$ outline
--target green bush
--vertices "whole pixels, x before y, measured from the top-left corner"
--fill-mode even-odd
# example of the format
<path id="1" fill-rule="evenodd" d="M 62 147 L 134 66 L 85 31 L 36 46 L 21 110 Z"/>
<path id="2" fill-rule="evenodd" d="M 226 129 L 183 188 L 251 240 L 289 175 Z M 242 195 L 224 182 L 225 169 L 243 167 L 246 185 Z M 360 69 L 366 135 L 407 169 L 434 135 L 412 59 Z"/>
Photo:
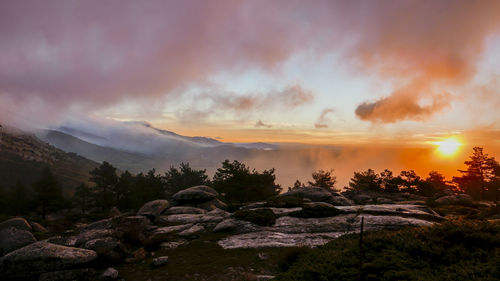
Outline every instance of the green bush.
<path id="1" fill-rule="evenodd" d="M 361 276 L 359 270 L 359 234 L 346 235 L 312 251 L 308 254 L 301 255 L 288 271 L 277 276 L 275 280 L 428 280 L 496 280 L 500 274 L 500 224 L 483 221 L 474 221 L 462 222 L 456 221 L 430 227 L 408 228 L 397 231 L 382 231 L 366 233 L 363 245 L 364 255 Z"/>
<path id="2" fill-rule="evenodd" d="M 319 205 L 310 206 L 304 205 L 303 210 L 293 212 L 289 215 L 293 217 L 309 218 L 313 218 L 330 217 L 335 216 L 343 212 L 335 207 L 331 207 Z"/>
<path id="3" fill-rule="evenodd" d="M 233 215 L 233 217 L 237 219 L 242 220 L 248 221 L 261 226 L 273 226 L 276 220 L 276 216 L 272 210 L 268 209 L 256 209 L 254 210 L 240 210 L 236 211 Z"/>

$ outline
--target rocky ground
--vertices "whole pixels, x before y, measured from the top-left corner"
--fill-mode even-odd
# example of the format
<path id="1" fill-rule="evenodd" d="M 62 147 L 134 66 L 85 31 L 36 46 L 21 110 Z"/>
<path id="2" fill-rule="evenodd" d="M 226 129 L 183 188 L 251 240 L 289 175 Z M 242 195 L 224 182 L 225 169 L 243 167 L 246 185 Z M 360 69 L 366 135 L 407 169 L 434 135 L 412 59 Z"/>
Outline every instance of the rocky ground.
<path id="1" fill-rule="evenodd" d="M 365 231 L 384 229 L 396 229 L 407 226 L 427 226 L 444 221 L 445 218 L 426 205 L 422 198 L 408 194 L 389 196 L 355 194 L 350 198 L 318 188 L 304 188 L 282 194 L 267 202 L 258 202 L 246 205 L 233 212 L 220 199 L 219 194 L 209 187 L 197 186 L 178 192 L 169 200 L 157 200 L 147 203 L 136 213 L 121 214 L 116 208 L 112 209 L 109 218 L 86 224 L 79 224 L 56 235 L 37 223 L 20 218 L 9 219 L 0 224 L 0 273 L 2 280 L 166 280 L 259 280 L 269 280 L 279 269 L 280 260 L 290 255 L 290 249 L 301 249 L 321 245 L 344 234 L 359 232 L 362 219 Z M 446 193 L 433 199 L 435 206 L 445 206 L 458 203 L 474 204 L 469 196 Z M 485 206 L 492 203 L 482 202 Z"/>

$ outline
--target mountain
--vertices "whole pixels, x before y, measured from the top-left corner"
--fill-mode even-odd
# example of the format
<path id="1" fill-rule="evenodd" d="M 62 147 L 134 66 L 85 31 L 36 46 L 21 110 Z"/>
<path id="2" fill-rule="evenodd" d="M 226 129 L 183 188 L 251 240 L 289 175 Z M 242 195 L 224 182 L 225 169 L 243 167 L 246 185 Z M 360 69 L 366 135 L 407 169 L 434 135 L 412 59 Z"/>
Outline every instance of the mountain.
<path id="1" fill-rule="evenodd" d="M 1 127 L 0 144 L 0 185 L 7 188 L 13 186 L 18 181 L 28 185 L 37 180 L 41 171 L 44 167 L 48 166 L 58 178 L 66 192 L 70 193 L 75 187 L 81 183 L 88 183 L 89 179 L 89 171 L 98 166 L 98 163 L 85 158 L 74 153 L 68 153 L 49 144 L 39 139 L 36 135 L 28 133 L 12 128 Z"/>

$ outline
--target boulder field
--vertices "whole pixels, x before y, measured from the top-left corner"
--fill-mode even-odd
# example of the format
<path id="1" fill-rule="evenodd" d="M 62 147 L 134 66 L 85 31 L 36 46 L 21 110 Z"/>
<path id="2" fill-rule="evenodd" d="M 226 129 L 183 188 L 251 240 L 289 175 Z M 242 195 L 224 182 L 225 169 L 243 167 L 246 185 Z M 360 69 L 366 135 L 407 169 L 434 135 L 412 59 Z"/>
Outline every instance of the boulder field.
<path id="1" fill-rule="evenodd" d="M 42 225 L 18 217 L 0 223 L 0 276 L 7 276 L 1 280 L 110 280 L 120 278 L 118 272 L 110 266 L 114 264 L 144 262 L 147 257 L 153 257 L 151 267 L 160 267 L 169 263 L 168 256 L 154 256 L 154 252 L 160 249 L 170 249 L 183 246 L 205 235 L 217 234 L 214 242 L 224 249 L 273 247 L 318 246 L 346 234 L 359 232 L 362 218 L 365 231 L 385 229 L 395 229 L 407 226 L 428 226 L 446 220 L 421 202 L 370 199 L 365 201 L 385 204 L 356 205 L 354 200 L 337 193 L 314 187 L 302 188 L 279 195 L 266 202 L 256 202 L 242 206 L 235 212 L 226 212 L 227 206 L 216 191 L 206 186 L 196 186 L 181 191 L 173 195 L 171 200 L 158 199 L 147 203 L 136 212 L 123 214 L 114 209 L 109 218 L 78 226 L 61 234 L 38 241 L 32 233 L 48 232 Z M 467 197 L 456 195 L 447 195 L 435 199 L 437 204 L 451 204 L 468 201 Z"/>

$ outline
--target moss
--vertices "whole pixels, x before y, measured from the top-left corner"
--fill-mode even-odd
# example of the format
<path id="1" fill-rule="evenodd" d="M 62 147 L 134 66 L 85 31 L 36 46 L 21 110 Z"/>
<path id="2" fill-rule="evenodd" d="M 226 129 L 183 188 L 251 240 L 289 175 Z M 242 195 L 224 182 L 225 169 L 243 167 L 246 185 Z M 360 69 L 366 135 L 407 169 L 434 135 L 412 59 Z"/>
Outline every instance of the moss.
<path id="1" fill-rule="evenodd" d="M 272 210 L 266 208 L 266 209 L 244 210 L 240 210 L 236 211 L 233 215 L 234 218 L 251 222 L 261 226 L 273 226 L 276 220 L 276 216 Z"/>

